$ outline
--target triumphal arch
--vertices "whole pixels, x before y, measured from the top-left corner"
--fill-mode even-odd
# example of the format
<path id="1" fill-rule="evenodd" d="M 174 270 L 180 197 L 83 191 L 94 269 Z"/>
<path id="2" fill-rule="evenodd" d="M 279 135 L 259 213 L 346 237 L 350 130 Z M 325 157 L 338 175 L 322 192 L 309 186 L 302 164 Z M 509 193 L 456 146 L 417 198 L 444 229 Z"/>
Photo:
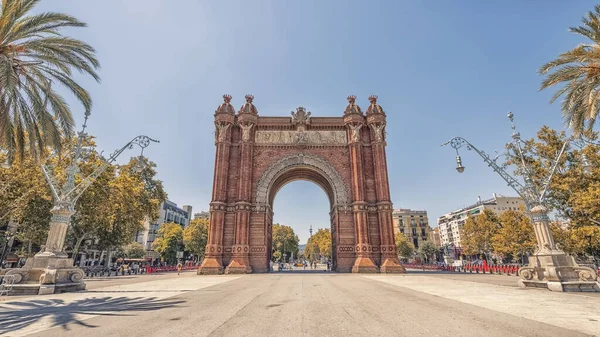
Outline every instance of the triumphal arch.
<path id="1" fill-rule="evenodd" d="M 340 272 L 372 273 L 376 272 L 395 273 L 405 272 L 397 257 L 394 236 L 385 146 L 386 115 L 374 96 L 369 97 L 370 104 L 364 113 L 357 104 L 355 96 L 349 96 L 343 115 L 334 117 L 314 117 L 304 107 L 299 107 L 288 116 L 280 117 L 259 116 L 251 94 L 245 97 L 246 101 L 237 112 L 231 104 L 232 96 L 224 95 L 224 101 L 215 112 L 216 132 L 215 136 L 216 154 L 212 200 L 210 204 L 210 226 L 205 258 L 198 270 L 199 274 L 268 272 L 272 249 L 273 200 L 278 191 L 286 184 L 295 180 L 306 180 L 314 182 L 324 190 L 329 198 L 332 240 L 333 270 Z"/>

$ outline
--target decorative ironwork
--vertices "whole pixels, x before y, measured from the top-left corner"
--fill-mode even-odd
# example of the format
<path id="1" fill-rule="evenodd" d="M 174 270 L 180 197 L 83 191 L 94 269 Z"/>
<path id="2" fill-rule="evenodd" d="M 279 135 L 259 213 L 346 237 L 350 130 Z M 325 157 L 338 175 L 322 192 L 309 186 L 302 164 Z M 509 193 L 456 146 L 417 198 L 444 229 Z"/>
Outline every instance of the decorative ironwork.
<path id="1" fill-rule="evenodd" d="M 537 188 L 533 181 L 533 173 L 530 167 L 526 163 L 525 156 L 523 152 L 521 134 L 517 132 L 513 113 L 509 112 L 507 116 L 511 122 L 512 136 L 512 142 L 511 146 L 507 151 L 513 151 L 512 155 L 520 160 L 519 170 L 524 173 L 524 183 L 519 182 L 516 178 L 506 172 L 507 164 L 497 164 L 498 155 L 493 159 L 483 151 L 478 149 L 464 138 L 460 137 L 456 137 L 441 145 L 449 145 L 457 151 L 457 161 L 458 165 L 457 169 L 460 173 L 464 168 L 458 150 L 465 145 L 468 150 L 473 150 L 498 174 L 509 184 L 525 202 L 528 211 L 537 205 L 543 205 L 547 192 L 562 156 L 567 148 L 568 144 L 572 143 L 581 149 L 587 145 L 593 145 L 600 146 L 600 144 L 595 143 L 585 139 L 570 137 L 565 141 L 556 157 L 552 163 L 549 174 L 540 183 L 541 189 Z M 585 167 L 587 159 L 583 157 Z"/>
<path id="2" fill-rule="evenodd" d="M 442 145 L 443 146 L 450 144 L 451 147 L 455 149 L 458 156 L 458 149 L 464 146 L 469 150 L 475 151 L 488 165 L 490 167 L 504 179 L 508 184 L 512 188 L 524 199 L 526 199 L 525 195 L 523 191 L 526 188 L 519 181 L 505 171 L 506 165 L 499 165 L 497 162 L 498 156 L 493 159 L 483 151 L 482 151 L 477 148 L 467 140 L 461 137 L 455 137 L 450 140 Z"/>
<path id="3" fill-rule="evenodd" d="M 127 149 L 133 149 L 135 144 L 141 148 L 141 154 L 138 159 L 138 165 L 142 165 L 143 151 L 147 147 L 153 142 L 160 142 L 142 134 L 134 138 L 124 146 L 114 151 L 107 159 L 101 156 L 103 163 L 90 174 L 82 180 L 79 184 L 75 185 L 75 177 L 79 172 L 78 166 L 83 150 L 83 141 L 86 136 L 85 130 L 87 126 L 87 121 L 90 115 L 87 111 L 82 129 L 78 134 L 78 139 L 72 163 L 66 170 L 67 176 L 64 184 L 61 187 L 58 180 L 54 175 L 53 168 L 48 165 L 42 165 L 42 170 L 45 178 L 50 186 L 54 199 L 54 205 L 53 210 L 63 210 L 68 211 L 62 215 L 61 221 L 69 218 L 75 211 L 75 205 L 78 199 L 83 193 L 95 180 L 99 176 L 111 165 L 115 162 L 118 157 Z"/>

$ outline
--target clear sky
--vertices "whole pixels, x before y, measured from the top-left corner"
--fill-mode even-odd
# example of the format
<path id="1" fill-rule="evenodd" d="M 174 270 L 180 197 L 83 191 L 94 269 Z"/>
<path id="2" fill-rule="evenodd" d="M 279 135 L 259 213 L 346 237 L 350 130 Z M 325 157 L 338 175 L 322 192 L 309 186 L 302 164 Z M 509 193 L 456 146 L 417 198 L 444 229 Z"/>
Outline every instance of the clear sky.
<path id="1" fill-rule="evenodd" d="M 213 114 L 224 93 L 231 93 L 236 110 L 242 105 L 244 94 L 253 94 L 260 116 L 287 115 L 302 104 L 315 116 L 341 116 L 351 93 L 358 96 L 357 103 L 366 109 L 369 94 L 376 94 L 388 117 L 388 160 L 392 198 L 395 208 L 427 209 L 431 225 L 442 214 L 492 196 L 492 192 L 515 195 L 474 152 L 462 152 L 466 170 L 461 176 L 455 172 L 455 152 L 450 148 L 439 145 L 454 136 L 462 136 L 490 154 L 510 140 L 510 127 L 505 113 L 512 110 L 523 136 L 532 136 L 543 124 L 562 129 L 559 105 L 548 105 L 552 92 L 536 92 L 542 79 L 536 72 L 540 65 L 582 41 L 569 31 L 594 4 L 589 1 L 530 0 L 526 1 L 247 1 L 158 1 L 152 0 L 92 1 L 56 0 L 42 2 L 37 10 L 66 12 L 89 24 L 89 28 L 69 30 L 70 35 L 83 39 L 95 47 L 102 65 L 102 84 L 80 79 L 92 95 L 95 104 L 88 131 L 97 137 L 99 148 L 109 153 L 141 133 L 160 140 L 144 152 L 158 165 L 159 176 L 173 202 L 192 205 L 195 211 L 207 210 L 211 197 L 214 155 Z M 275 221 L 293 226 L 303 243 L 308 237 L 308 227 L 321 228 L 329 227 L 328 204 L 325 193 L 312 182 L 294 182 L 284 187 L 275 198 Z M 83 111 L 70 96 L 78 124 L 82 122 Z"/>

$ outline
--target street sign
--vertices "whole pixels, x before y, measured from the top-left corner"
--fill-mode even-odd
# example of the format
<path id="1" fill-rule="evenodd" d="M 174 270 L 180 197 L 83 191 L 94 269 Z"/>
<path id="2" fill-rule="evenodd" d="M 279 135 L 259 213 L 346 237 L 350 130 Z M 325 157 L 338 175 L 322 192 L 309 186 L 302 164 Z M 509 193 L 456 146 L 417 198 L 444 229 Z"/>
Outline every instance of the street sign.
<path id="1" fill-rule="evenodd" d="M 178 251 L 177 254 L 177 258 L 183 258 L 183 256 L 184 252 L 182 251 Z"/>

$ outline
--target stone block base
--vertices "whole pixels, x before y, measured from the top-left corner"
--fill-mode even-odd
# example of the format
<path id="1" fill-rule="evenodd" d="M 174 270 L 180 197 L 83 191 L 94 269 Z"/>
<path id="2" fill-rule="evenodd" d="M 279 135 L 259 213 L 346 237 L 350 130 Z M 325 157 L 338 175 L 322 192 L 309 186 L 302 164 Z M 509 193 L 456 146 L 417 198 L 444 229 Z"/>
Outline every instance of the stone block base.
<path id="1" fill-rule="evenodd" d="M 596 270 L 592 268 L 578 265 L 572 256 L 568 255 L 561 251 L 557 250 L 536 253 L 530 260 L 529 265 L 520 269 L 518 274 L 521 278 L 518 283 L 520 287 L 533 288 L 545 288 L 551 291 L 564 292 L 600 292 L 600 287 Z"/>
<path id="2" fill-rule="evenodd" d="M 560 292 L 600 292 L 600 283 L 592 281 L 580 281 L 558 282 L 552 282 L 533 280 L 522 280 L 517 281 L 519 286 L 525 288 L 540 288 L 547 289 L 551 291 Z"/>
<path id="3" fill-rule="evenodd" d="M 215 258 L 211 257 L 206 257 L 208 258 L 205 258 L 202 264 L 199 268 L 197 272 L 198 275 L 214 275 L 223 274 L 224 270 L 224 269 L 220 262 Z"/>
<path id="4" fill-rule="evenodd" d="M 380 272 L 383 273 L 406 273 L 406 269 L 400 264 L 400 262 L 397 257 L 386 257 L 380 268 Z"/>
<path id="5" fill-rule="evenodd" d="M 40 295 L 70 292 L 85 290 L 86 285 L 83 281 L 84 274 L 82 270 L 73 266 L 73 260 L 57 254 L 51 254 L 43 253 L 28 259 L 22 268 L 16 268 L 7 270 L 5 274 L 14 276 L 14 283 L 11 291 L 8 295 Z"/>
<path id="6" fill-rule="evenodd" d="M 374 263 L 370 257 L 359 257 L 357 258 L 356 258 L 355 262 L 352 268 L 352 273 L 379 273 L 379 269 Z"/>
<path id="7" fill-rule="evenodd" d="M 252 273 L 252 269 L 249 264 L 248 259 L 240 258 L 233 258 L 230 264 L 226 267 L 225 272 L 225 274 L 243 274 Z"/>

